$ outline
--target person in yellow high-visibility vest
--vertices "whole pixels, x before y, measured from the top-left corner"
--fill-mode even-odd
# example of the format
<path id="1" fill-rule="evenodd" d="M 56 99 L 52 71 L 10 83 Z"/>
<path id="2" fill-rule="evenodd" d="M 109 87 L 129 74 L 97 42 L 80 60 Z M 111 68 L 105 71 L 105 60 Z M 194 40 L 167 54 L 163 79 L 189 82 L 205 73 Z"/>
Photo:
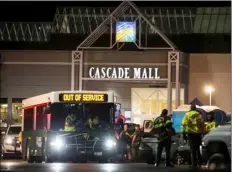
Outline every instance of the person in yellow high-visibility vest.
<path id="1" fill-rule="evenodd" d="M 93 127 L 93 121 L 91 117 L 89 117 L 87 121 L 87 122 L 89 129 L 92 129 Z"/>
<path id="2" fill-rule="evenodd" d="M 191 110 L 185 114 L 185 115 L 182 121 L 182 126 L 183 136 L 185 140 L 187 140 L 187 135 L 188 137 L 191 153 L 192 165 L 193 168 L 197 167 L 197 165 L 201 165 L 200 144 L 201 146 L 202 138 L 202 134 L 206 133 L 205 132 L 205 126 L 203 118 L 200 112 L 198 112 L 195 105 L 191 105 Z"/>
<path id="3" fill-rule="evenodd" d="M 76 125 L 75 127 L 76 123 L 76 116 L 74 114 L 70 114 L 66 117 L 65 122 L 64 131 L 68 132 L 72 132 L 76 131 Z"/>
<path id="4" fill-rule="evenodd" d="M 22 142 L 22 132 L 21 130 L 18 136 L 18 140 L 21 144 Z"/>
<path id="5" fill-rule="evenodd" d="M 205 124 L 207 134 L 209 132 L 216 127 L 216 123 L 214 119 L 214 115 L 213 112 L 209 112 L 211 113 L 208 113 L 207 118 L 207 122 Z"/>
<path id="6" fill-rule="evenodd" d="M 158 135 L 158 140 L 159 140 L 157 148 L 156 164 L 154 165 L 157 167 L 159 167 L 161 159 L 162 152 L 165 147 L 166 158 L 165 156 L 165 166 L 167 167 L 171 167 L 173 166 L 170 162 L 171 141 L 171 137 L 176 134 L 172 126 L 173 124 L 171 119 L 168 115 L 168 111 L 167 109 L 163 109 L 161 115 L 155 119 L 153 125 L 154 125 L 152 131 Z"/>

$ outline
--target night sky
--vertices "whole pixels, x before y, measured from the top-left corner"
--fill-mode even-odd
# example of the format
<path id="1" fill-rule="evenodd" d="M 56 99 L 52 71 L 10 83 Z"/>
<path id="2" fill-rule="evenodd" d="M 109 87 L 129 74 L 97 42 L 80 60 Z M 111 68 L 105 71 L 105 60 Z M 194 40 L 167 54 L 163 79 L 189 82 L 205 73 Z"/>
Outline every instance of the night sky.
<path id="1" fill-rule="evenodd" d="M 15 22 L 19 21 L 30 22 L 49 22 L 53 21 L 54 16 L 55 12 L 57 6 L 79 6 L 85 7 L 89 6 L 90 3 L 92 7 L 117 7 L 120 3 L 120 1 L 114 1 L 106 2 L 108 1 L 100 2 L 93 2 L 89 1 L 83 2 L 79 1 L 73 2 L 74 1 L 68 2 L 42 2 L 44 1 L 36 2 L 31 1 L 29 2 L 10 2 L 4 1 L 6 2 L 0 2 L 0 21 L 10 21 Z M 204 2 L 200 1 L 188 2 L 171 2 L 164 1 L 160 2 L 135 2 L 138 6 L 143 7 L 141 6 L 168 7 L 182 7 L 180 6 L 190 7 L 199 6 L 206 7 L 210 5 L 211 7 L 230 6 L 231 6 L 231 2 L 230 1 L 226 1 L 210 2 L 211 1 Z"/>

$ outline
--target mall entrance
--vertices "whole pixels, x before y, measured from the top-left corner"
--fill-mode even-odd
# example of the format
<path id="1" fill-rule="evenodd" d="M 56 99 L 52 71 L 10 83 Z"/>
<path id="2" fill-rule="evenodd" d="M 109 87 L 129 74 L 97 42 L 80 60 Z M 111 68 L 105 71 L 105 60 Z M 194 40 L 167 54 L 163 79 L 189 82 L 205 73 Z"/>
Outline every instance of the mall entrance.
<path id="1" fill-rule="evenodd" d="M 161 114 L 162 109 L 167 108 L 168 90 L 167 88 L 132 88 L 131 91 L 131 122 L 140 124 L 141 125 L 144 120 L 149 119 L 155 118 Z M 172 89 L 172 109 L 176 109 L 176 100 L 175 93 L 176 93 L 175 89 Z M 180 90 L 180 105 L 184 104 L 184 90 L 182 87 Z"/>

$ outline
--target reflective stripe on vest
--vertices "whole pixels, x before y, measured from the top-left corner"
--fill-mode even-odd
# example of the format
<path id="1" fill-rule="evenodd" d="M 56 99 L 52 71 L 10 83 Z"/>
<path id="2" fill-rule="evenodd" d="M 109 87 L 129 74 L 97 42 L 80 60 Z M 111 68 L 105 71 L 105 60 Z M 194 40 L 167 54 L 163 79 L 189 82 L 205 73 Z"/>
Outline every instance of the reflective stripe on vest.
<path id="1" fill-rule="evenodd" d="M 198 114 L 200 113 L 196 111 L 190 111 L 186 113 L 182 122 L 182 127 L 181 125 L 183 132 L 190 133 L 202 133 L 204 132 L 204 128 L 202 128 L 203 124 L 203 119 L 201 115 L 202 114 Z"/>
<path id="2" fill-rule="evenodd" d="M 68 126 L 66 125 L 64 129 L 64 131 L 76 131 L 76 128 L 72 126 Z"/>
<path id="3" fill-rule="evenodd" d="M 206 125 L 206 131 L 208 132 L 212 130 L 212 129 L 216 127 L 216 122 L 214 121 L 210 122 L 207 122 Z"/>
<path id="4" fill-rule="evenodd" d="M 164 118 L 162 117 L 157 117 L 159 118 L 155 119 L 154 124 L 154 128 L 159 128 L 164 126 Z"/>

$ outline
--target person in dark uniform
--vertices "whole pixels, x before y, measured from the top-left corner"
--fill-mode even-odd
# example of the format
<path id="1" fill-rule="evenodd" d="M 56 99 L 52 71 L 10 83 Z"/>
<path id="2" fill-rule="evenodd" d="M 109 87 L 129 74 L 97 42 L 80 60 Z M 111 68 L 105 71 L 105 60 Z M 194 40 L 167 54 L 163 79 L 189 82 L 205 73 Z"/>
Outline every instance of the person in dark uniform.
<path id="1" fill-rule="evenodd" d="M 202 142 L 202 136 L 205 132 L 206 129 L 205 128 L 204 121 L 202 115 L 197 110 L 195 105 L 191 105 L 191 108 L 189 112 L 187 112 L 182 121 L 182 125 L 183 137 L 185 140 L 189 139 L 189 142 L 191 153 L 192 166 L 190 167 L 196 168 L 198 165 L 200 168 L 201 164 L 201 161 L 200 146 Z"/>
<path id="2" fill-rule="evenodd" d="M 128 160 L 131 160 L 132 158 L 131 153 L 131 149 L 132 137 L 128 132 L 128 125 L 125 124 L 124 126 L 124 130 L 120 133 L 120 138 L 122 145 L 122 150 L 123 148 L 122 153 L 122 155 L 123 157 L 126 150 Z"/>
<path id="3" fill-rule="evenodd" d="M 136 161 L 138 160 L 139 156 L 138 151 L 139 153 L 139 149 L 141 138 L 141 131 L 139 125 L 136 125 L 135 127 L 135 131 L 132 137 L 132 157 L 133 161 L 137 162 Z"/>
<path id="4" fill-rule="evenodd" d="M 170 162 L 170 158 L 171 142 L 171 138 L 174 134 L 175 136 L 175 131 L 173 127 L 172 128 L 172 123 L 171 118 L 166 115 L 168 115 L 168 111 L 167 109 L 163 109 L 161 115 L 154 120 L 154 132 L 158 134 L 158 139 L 159 141 L 157 149 L 157 154 L 155 167 L 159 167 L 163 148 L 165 148 L 166 155 L 165 166 L 168 167 L 173 167 L 173 166 Z"/>

